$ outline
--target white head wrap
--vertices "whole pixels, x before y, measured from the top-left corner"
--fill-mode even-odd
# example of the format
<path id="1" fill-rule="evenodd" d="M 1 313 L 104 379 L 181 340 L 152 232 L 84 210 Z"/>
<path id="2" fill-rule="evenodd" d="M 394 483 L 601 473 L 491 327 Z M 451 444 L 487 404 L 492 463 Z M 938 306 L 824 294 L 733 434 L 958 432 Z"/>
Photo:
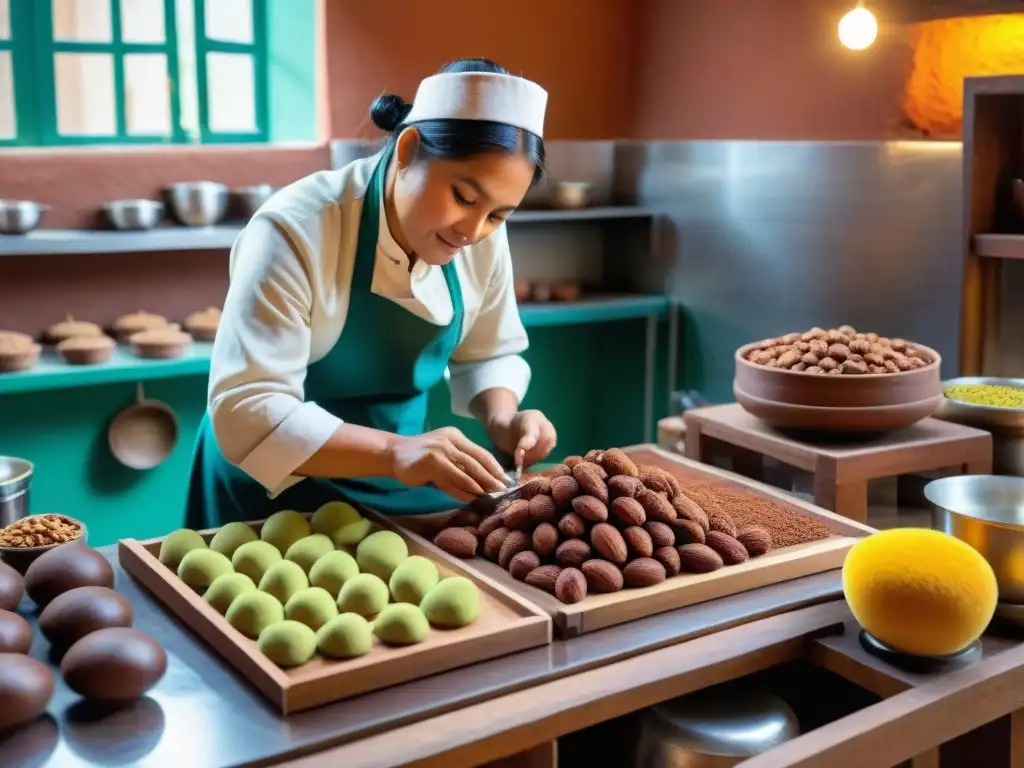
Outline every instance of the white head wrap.
<path id="1" fill-rule="evenodd" d="M 418 89 L 410 112 L 405 120 L 406 124 L 425 120 L 450 119 L 489 121 L 515 126 L 542 137 L 547 98 L 547 92 L 538 84 L 517 76 L 491 73 L 466 72 L 437 74 L 423 80 Z"/>

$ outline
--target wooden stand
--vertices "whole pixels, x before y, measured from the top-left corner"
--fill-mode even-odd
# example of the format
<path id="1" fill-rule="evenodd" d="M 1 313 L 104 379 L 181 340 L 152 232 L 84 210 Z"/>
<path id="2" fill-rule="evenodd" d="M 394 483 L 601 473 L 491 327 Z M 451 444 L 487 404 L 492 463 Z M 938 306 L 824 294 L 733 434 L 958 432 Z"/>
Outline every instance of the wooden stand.
<path id="1" fill-rule="evenodd" d="M 811 472 L 814 482 L 814 504 L 864 524 L 867 519 L 867 485 L 870 480 L 953 467 L 964 474 L 989 474 L 992 466 L 992 437 L 987 431 L 929 418 L 907 429 L 859 442 L 806 442 L 776 431 L 750 415 L 736 403 L 686 411 L 686 456 L 709 464 L 717 443 L 725 444 L 732 457 L 734 472 L 760 480 L 763 457 L 769 457 L 793 467 Z"/>

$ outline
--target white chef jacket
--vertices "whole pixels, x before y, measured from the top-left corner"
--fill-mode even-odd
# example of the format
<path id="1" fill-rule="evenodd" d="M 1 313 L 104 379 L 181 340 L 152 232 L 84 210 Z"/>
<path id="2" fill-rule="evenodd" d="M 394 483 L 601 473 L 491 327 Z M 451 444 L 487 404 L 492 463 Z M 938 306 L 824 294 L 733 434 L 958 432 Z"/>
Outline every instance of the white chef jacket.
<path id="1" fill-rule="evenodd" d="M 342 169 L 315 173 L 280 190 L 260 209 L 237 238 L 230 255 L 230 283 L 212 353 L 208 401 L 213 430 L 223 455 L 276 495 L 302 479 L 293 472 L 324 445 L 342 421 L 303 396 L 307 366 L 327 355 L 345 328 L 363 198 L 379 155 L 353 162 Z M 530 367 L 520 355 L 529 345 L 516 303 L 510 253 L 504 224 L 485 240 L 464 249 L 454 258 L 465 309 L 461 339 L 449 364 L 452 412 L 469 417 L 469 402 L 482 391 L 497 387 L 510 390 L 522 401 L 530 382 Z M 381 198 L 377 249 L 371 291 L 429 322 L 443 327 L 452 321 L 453 306 L 441 268 L 418 262 L 409 273 L 407 256 L 390 234 Z"/>

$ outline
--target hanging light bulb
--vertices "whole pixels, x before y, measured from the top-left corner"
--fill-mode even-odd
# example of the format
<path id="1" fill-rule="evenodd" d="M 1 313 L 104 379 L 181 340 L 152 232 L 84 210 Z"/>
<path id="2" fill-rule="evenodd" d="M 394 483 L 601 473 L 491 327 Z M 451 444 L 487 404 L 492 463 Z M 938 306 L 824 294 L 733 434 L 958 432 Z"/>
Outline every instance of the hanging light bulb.
<path id="1" fill-rule="evenodd" d="M 878 31 L 878 24 L 874 14 L 860 3 L 843 16 L 838 25 L 838 35 L 841 43 L 846 47 L 852 50 L 864 50 L 871 46 L 877 37 Z"/>

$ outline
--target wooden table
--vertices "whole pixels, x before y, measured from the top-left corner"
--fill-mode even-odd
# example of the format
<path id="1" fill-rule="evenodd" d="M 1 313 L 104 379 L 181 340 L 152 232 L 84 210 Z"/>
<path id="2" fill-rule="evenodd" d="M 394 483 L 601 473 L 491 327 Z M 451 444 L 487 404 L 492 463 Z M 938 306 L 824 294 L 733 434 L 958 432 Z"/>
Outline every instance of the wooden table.
<path id="1" fill-rule="evenodd" d="M 686 411 L 686 457 L 711 464 L 713 452 L 721 446 L 732 456 L 734 471 L 759 480 L 764 457 L 768 457 L 813 474 L 815 504 L 862 523 L 867 520 L 867 485 L 870 480 L 949 468 L 963 474 L 989 474 L 992 468 L 992 438 L 989 432 L 936 419 L 928 418 L 907 429 L 860 441 L 826 437 L 817 442 L 797 438 L 775 430 L 749 414 L 737 403 Z"/>

